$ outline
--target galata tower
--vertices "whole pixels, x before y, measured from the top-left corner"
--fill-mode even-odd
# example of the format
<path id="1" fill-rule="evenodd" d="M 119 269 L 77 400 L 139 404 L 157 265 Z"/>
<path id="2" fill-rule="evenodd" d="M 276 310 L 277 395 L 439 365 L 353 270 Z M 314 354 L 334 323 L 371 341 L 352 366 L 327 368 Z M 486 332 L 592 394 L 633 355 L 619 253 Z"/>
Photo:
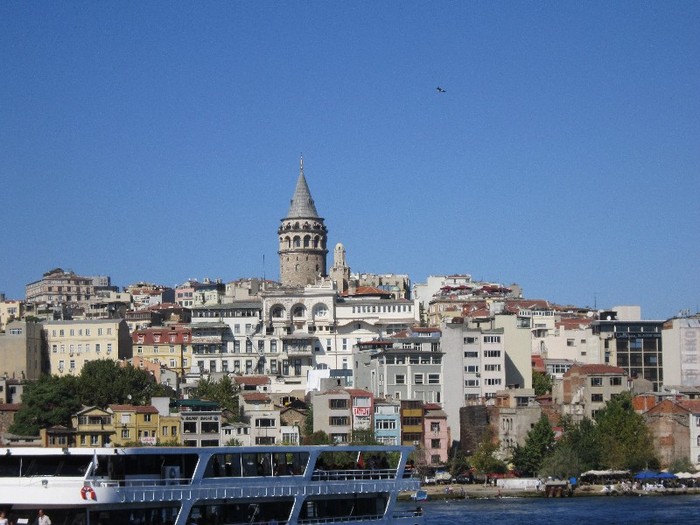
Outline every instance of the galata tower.
<path id="1" fill-rule="evenodd" d="M 327 236 L 327 229 L 324 223 L 324 219 L 319 216 L 309 190 L 304 174 L 302 157 L 300 161 L 300 171 L 297 181 L 295 190 L 287 216 L 281 220 L 281 224 L 278 230 L 279 240 L 280 280 L 282 285 L 288 287 L 303 287 L 307 285 L 316 283 L 318 276 L 326 276 Z"/>

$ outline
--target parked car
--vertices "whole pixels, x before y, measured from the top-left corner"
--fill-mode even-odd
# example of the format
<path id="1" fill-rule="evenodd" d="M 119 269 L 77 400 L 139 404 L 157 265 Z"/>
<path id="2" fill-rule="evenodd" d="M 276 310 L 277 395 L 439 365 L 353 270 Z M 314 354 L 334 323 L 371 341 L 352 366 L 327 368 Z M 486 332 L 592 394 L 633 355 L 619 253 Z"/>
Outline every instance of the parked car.
<path id="1" fill-rule="evenodd" d="M 448 471 L 442 470 L 438 470 L 435 474 L 435 479 L 437 483 L 450 483 L 452 480 L 452 476 Z"/>
<path id="2" fill-rule="evenodd" d="M 463 472 L 454 477 L 454 481 L 455 483 L 464 484 L 469 484 L 474 483 L 474 477 L 472 472 Z"/>

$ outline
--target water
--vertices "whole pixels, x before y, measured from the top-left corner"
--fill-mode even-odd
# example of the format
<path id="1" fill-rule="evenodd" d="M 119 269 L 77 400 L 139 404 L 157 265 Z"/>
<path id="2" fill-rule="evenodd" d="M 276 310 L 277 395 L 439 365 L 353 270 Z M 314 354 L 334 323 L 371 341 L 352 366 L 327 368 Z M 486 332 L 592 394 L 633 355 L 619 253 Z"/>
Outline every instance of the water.
<path id="1" fill-rule="evenodd" d="M 426 517 L 426 525 L 450 525 L 457 524 L 480 525 L 555 525 L 563 522 L 571 525 L 592 524 L 598 525 L 629 524 L 640 525 L 655 524 L 672 525 L 676 524 L 691 525 L 697 523 L 700 518 L 700 495 L 671 496 L 621 497 L 579 497 L 555 499 L 535 498 L 471 499 L 465 500 L 431 501 L 421 503 Z M 404 508 L 415 508 L 415 504 L 411 505 L 406 503 Z"/>

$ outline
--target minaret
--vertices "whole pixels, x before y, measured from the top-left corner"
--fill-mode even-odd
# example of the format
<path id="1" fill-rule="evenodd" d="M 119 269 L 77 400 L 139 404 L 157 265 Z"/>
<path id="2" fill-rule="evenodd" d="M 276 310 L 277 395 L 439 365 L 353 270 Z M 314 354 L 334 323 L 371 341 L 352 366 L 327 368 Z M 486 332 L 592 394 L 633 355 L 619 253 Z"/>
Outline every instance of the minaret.
<path id="1" fill-rule="evenodd" d="M 281 224 L 278 230 L 279 239 L 280 279 L 282 285 L 290 287 L 302 287 L 316 282 L 318 277 L 326 275 L 327 237 L 327 229 L 324 223 L 324 219 L 319 216 L 312 198 L 304 175 L 303 164 L 303 156 L 300 160 L 300 172 L 287 216 L 281 220 Z"/>

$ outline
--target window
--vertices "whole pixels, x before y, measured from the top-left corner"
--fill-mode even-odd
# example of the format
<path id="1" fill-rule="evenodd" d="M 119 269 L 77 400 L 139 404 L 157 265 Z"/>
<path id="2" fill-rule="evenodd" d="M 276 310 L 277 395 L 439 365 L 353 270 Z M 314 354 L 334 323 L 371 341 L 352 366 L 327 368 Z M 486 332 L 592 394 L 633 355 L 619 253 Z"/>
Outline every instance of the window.
<path id="1" fill-rule="evenodd" d="M 395 384 L 405 384 L 405 378 L 404 374 L 396 374 L 395 379 Z"/>
<path id="2" fill-rule="evenodd" d="M 467 379 L 469 380 L 465 380 L 465 387 L 478 387 L 479 385 L 479 380 L 477 379 Z"/>
<path id="3" fill-rule="evenodd" d="M 501 385 L 501 378 L 488 378 L 486 379 L 485 380 L 485 384 L 488 386 L 492 386 Z"/>
<path id="4" fill-rule="evenodd" d="M 349 417 L 347 416 L 331 416 L 329 419 L 329 425 L 334 426 L 347 426 L 349 423 Z"/>
<path id="5" fill-rule="evenodd" d="M 484 367 L 484 371 L 489 372 L 497 372 L 501 371 L 501 365 L 499 364 L 486 364 Z"/>
<path id="6" fill-rule="evenodd" d="M 591 397 L 591 401 L 594 402 L 603 402 L 603 394 L 592 394 Z"/>
<path id="7" fill-rule="evenodd" d="M 469 365 L 465 367 L 465 372 L 470 373 L 479 373 L 479 366 L 477 365 Z"/>
<path id="8" fill-rule="evenodd" d="M 440 423 L 438 422 L 431 422 L 431 427 L 430 427 L 432 432 L 440 432 Z"/>
<path id="9" fill-rule="evenodd" d="M 594 387 L 601 387 L 603 383 L 602 378 L 603 377 L 591 377 L 591 386 Z"/>
<path id="10" fill-rule="evenodd" d="M 610 385 L 613 386 L 620 386 L 622 383 L 622 378 L 618 376 L 616 377 L 611 377 L 610 380 Z"/>
<path id="11" fill-rule="evenodd" d="M 499 350 L 485 350 L 484 353 L 484 357 L 487 358 L 500 358 L 501 356 L 501 351 Z"/>
<path id="12" fill-rule="evenodd" d="M 567 347 L 571 347 L 575 346 L 575 342 L 574 339 L 567 339 Z"/>
<path id="13" fill-rule="evenodd" d="M 431 439 L 431 448 L 434 449 L 439 449 L 440 447 L 441 440 L 439 439 Z"/>
<path id="14" fill-rule="evenodd" d="M 275 427 L 275 419 L 269 418 L 259 418 L 255 420 L 255 427 L 258 428 L 266 428 Z"/>
<path id="15" fill-rule="evenodd" d="M 330 399 L 329 402 L 329 408 L 332 409 L 347 409 L 348 407 L 348 400 L 346 399 Z"/>
<path id="16" fill-rule="evenodd" d="M 477 338 L 475 337 L 464 337 L 464 344 L 474 344 L 477 342 Z"/>
<path id="17" fill-rule="evenodd" d="M 415 374 L 414 375 L 414 384 L 418 385 L 422 385 L 424 380 L 424 375 L 419 373 Z"/>
<path id="18" fill-rule="evenodd" d="M 144 414 L 144 421 L 147 422 L 151 422 L 152 420 L 152 415 L 150 414 Z"/>
<path id="19" fill-rule="evenodd" d="M 130 430 L 128 429 L 122 429 L 121 432 L 121 438 L 126 439 L 128 439 L 130 436 Z"/>
<path id="20" fill-rule="evenodd" d="M 474 351 L 464 352 L 464 353 L 464 358 L 478 358 L 478 352 Z"/>
<path id="21" fill-rule="evenodd" d="M 428 374 L 428 384 L 440 384 L 440 375 L 438 374 Z"/>
<path id="22" fill-rule="evenodd" d="M 499 336 L 484 336 L 484 343 L 500 343 L 501 341 L 501 337 Z"/>

